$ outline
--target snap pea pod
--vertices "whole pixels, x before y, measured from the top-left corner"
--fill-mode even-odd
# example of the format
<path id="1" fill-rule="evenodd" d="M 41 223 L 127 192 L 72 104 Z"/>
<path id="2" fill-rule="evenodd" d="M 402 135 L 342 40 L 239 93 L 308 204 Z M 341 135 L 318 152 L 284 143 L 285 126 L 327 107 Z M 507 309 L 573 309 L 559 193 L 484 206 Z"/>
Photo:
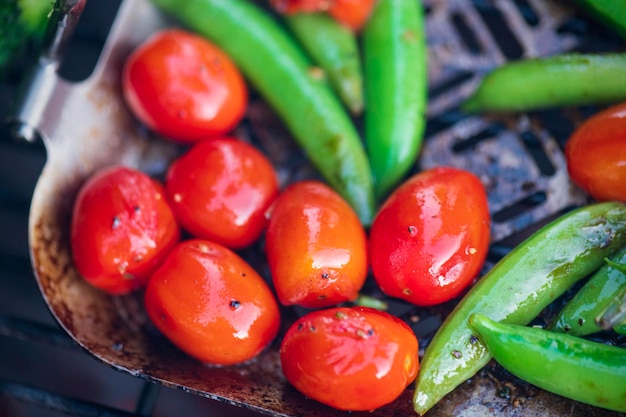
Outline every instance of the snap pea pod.
<path id="1" fill-rule="evenodd" d="M 626 99 L 626 85 L 623 81 L 626 77 L 626 53 L 596 54 L 582 54 L 570 53 L 541 58 L 527 59 L 509 63 L 495 69 L 484 77 L 478 87 L 462 106 L 463 110 L 468 112 L 491 111 L 521 111 L 552 107 L 608 103 L 620 101 Z"/>
<path id="2" fill-rule="evenodd" d="M 619 291 L 607 308 L 596 320 L 601 327 L 606 330 L 613 328 L 617 332 L 624 335 L 623 329 L 626 322 L 626 286 Z"/>
<path id="3" fill-rule="evenodd" d="M 626 2 L 619 0 L 574 0 L 578 4 L 592 16 L 604 24 L 625 39 L 626 39 Z"/>
<path id="4" fill-rule="evenodd" d="M 296 13 L 284 16 L 287 25 L 294 35 L 311 57 L 320 67 L 328 77 L 331 84 L 340 98 L 354 116 L 359 115 L 363 109 L 363 72 L 361 58 L 355 33 L 325 13 Z"/>
<path id="5" fill-rule="evenodd" d="M 373 184 L 370 166 L 360 137 L 346 110 L 327 82 L 311 73 L 311 62 L 304 52 L 279 22 L 258 6 L 247 0 L 153 0 L 154 4 L 170 15 L 176 18 L 185 26 L 215 43 L 232 58 L 252 85 L 274 109 L 313 163 L 333 188 L 349 202 L 364 225 L 369 225 L 375 211 Z"/>
<path id="6" fill-rule="evenodd" d="M 606 263 L 595 272 L 585 284 L 557 315 L 549 327 L 551 331 L 564 332 L 576 336 L 583 336 L 599 332 L 604 329 L 595 320 L 604 313 L 611 303 L 621 291 L 626 290 L 626 273 L 610 263 Z M 615 262 L 626 262 L 626 246 L 611 258 Z"/>
<path id="7" fill-rule="evenodd" d="M 425 123 L 425 115 L 427 91 L 427 59 L 423 9 L 420 1 L 392 0 L 378 0 L 362 33 L 365 80 L 365 101 L 364 126 L 366 146 L 372 169 L 377 197 L 382 198 L 403 178 L 415 163 L 421 146 Z"/>
<path id="8" fill-rule="evenodd" d="M 594 406 L 615 411 L 626 411 L 626 349 L 591 341 L 567 334 L 556 333 L 539 328 L 500 323 L 480 314 L 472 314 L 469 319 L 469 326 L 476 331 L 495 359 L 500 365 L 519 378 L 547 391 Z"/>
<path id="9" fill-rule="evenodd" d="M 474 337 L 466 321 L 472 313 L 482 313 L 495 320 L 513 324 L 527 324 L 547 306 L 579 280 L 591 274 L 604 264 L 604 260 L 626 245 L 626 204 L 607 201 L 579 208 L 559 217 L 538 230 L 493 266 L 461 300 L 440 327 L 427 347 L 422 360 L 413 400 L 415 412 L 422 415 L 462 382 L 471 377 L 489 361 L 490 355 L 485 345 Z"/>

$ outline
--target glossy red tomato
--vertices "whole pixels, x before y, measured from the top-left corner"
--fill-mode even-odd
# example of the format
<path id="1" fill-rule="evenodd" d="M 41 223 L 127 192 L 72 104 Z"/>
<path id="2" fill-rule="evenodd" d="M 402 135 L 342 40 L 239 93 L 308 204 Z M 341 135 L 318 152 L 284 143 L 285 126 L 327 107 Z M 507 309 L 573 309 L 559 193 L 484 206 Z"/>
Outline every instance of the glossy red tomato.
<path id="1" fill-rule="evenodd" d="M 368 411 L 376 409 L 395 400 L 415 378 L 419 370 L 418 353 L 418 341 L 410 327 L 396 317 L 386 312 L 364 307 L 338 307 L 312 312 L 297 320 L 286 332 L 280 348 L 280 356 L 283 373 L 293 386 L 308 397 L 341 410 Z"/>
<path id="2" fill-rule="evenodd" d="M 395 190 L 380 209 L 373 222 L 370 233 L 370 248 L 372 272 L 381 289 L 388 295 L 400 298 L 420 306 L 428 306 L 444 302 L 458 296 L 478 274 L 486 258 L 490 237 L 490 220 L 486 193 L 480 180 L 470 172 L 448 167 L 439 167 L 416 174 Z"/>
<path id="3" fill-rule="evenodd" d="M 326 12 L 336 20 L 352 30 L 356 31 L 362 28 L 367 21 L 371 13 L 376 0 L 272 0 L 271 3 L 279 12 L 289 14 L 297 13 Z"/>
<path id="4" fill-rule="evenodd" d="M 174 245 L 178 242 L 180 235 L 178 226 L 164 196 L 162 186 L 143 173 L 130 168 L 118 166 L 103 169 L 94 174 L 82 187 L 74 203 L 71 227 L 71 245 L 74 261 L 78 272 L 92 285 L 111 294 L 124 294 L 144 287 L 152 273 L 159 265 Z"/>
<path id="5" fill-rule="evenodd" d="M 146 310 L 152 322 L 169 340 L 193 358 L 207 364 L 230 365 L 246 361 L 258 355 L 275 337 L 279 328 L 280 316 L 278 306 L 272 293 L 266 283 L 250 265 L 232 251 L 214 242 L 195 239 L 182 242 L 177 245 L 151 279 L 145 293 Z"/>
<path id="6" fill-rule="evenodd" d="M 565 151 L 568 171 L 572 180 L 593 197 L 596 201 L 617 201 L 626 202 L 626 102 L 611 107 L 591 117 L 574 132 L 566 144 Z"/>
<path id="7" fill-rule="evenodd" d="M 329 8 L 328 13 L 338 21 L 354 31 L 360 30 L 368 20 L 374 6 L 376 0 L 335 0 L 332 6 Z"/>
<path id="8" fill-rule="evenodd" d="M 173 209 L 181 226 L 195 236 L 215 241 L 231 248 L 242 248 L 248 246 L 258 239 L 267 222 L 265 213 L 278 194 L 278 180 L 271 162 L 254 146 L 233 138 L 221 138 L 196 144 L 185 154 L 173 162 L 167 173 L 165 187 Z"/>
<path id="9" fill-rule="evenodd" d="M 246 84 L 238 69 L 228 56 L 216 46 L 199 36 L 177 29 L 168 29 L 155 34 L 136 49 L 129 57 L 123 69 L 123 90 L 126 100 L 134 114 L 151 129 L 168 138 L 187 143 L 195 142 L 230 132 L 239 122 L 243 116 L 248 100 Z"/>
<path id="10" fill-rule="evenodd" d="M 279 301 L 284 305 L 298 305 L 311 308 L 325 307 L 355 299 L 365 280 L 368 266 L 367 253 L 367 241 L 364 229 L 352 208 L 333 190 L 323 183 L 316 181 L 304 181 L 295 183 L 285 189 L 275 201 L 267 228 L 265 242 L 265 250 L 274 285 Z"/>

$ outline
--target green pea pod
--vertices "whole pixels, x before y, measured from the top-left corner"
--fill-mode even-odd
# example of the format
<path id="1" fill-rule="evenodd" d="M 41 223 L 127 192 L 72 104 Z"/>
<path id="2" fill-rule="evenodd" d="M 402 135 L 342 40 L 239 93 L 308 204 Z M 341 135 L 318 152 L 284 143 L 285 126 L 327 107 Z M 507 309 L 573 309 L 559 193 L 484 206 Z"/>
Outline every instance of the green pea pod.
<path id="1" fill-rule="evenodd" d="M 356 36 L 353 32 L 330 16 L 324 13 L 297 13 L 285 16 L 286 23 L 296 38 L 313 59 L 324 71 L 336 92 L 353 115 L 360 115 L 363 109 L 363 72 L 361 58 Z"/>
<path id="2" fill-rule="evenodd" d="M 495 359 L 500 365 L 519 378 L 547 391 L 590 405 L 616 411 L 626 411 L 626 349 L 591 341 L 566 334 L 555 333 L 539 328 L 499 323 L 481 314 L 472 314 L 469 319 L 469 326 L 476 331 Z"/>
<path id="3" fill-rule="evenodd" d="M 477 89 L 463 104 L 462 109 L 467 112 L 490 111 L 521 111 L 552 107 L 608 103 L 620 101 L 626 99 L 626 85 L 623 81 L 626 77 L 626 53 L 598 54 L 580 54 L 570 53 L 543 58 L 527 59 L 509 63 L 496 69 L 484 77 Z"/>
<path id="4" fill-rule="evenodd" d="M 426 348 L 421 364 L 414 395 L 414 408 L 419 415 L 423 414 L 461 383 L 471 377 L 489 361 L 490 355 L 485 345 L 474 338 L 466 322 L 472 313 L 482 313 L 495 320 L 513 324 L 526 325 L 546 307 L 578 281 L 588 276 L 604 264 L 604 260 L 626 245 L 626 205 L 622 203 L 607 202 L 585 206 L 570 212 L 547 224 L 533 234 L 493 266 L 462 299 L 446 319 Z"/>
<path id="5" fill-rule="evenodd" d="M 599 332 L 604 329 L 595 321 L 609 306 L 618 294 L 626 289 L 626 273 L 608 262 L 595 272 L 585 284 L 557 315 L 550 326 L 550 331 L 565 332 L 577 336 L 583 336 Z M 626 247 L 624 247 L 611 259 L 616 262 L 626 262 Z"/>
<path id="6" fill-rule="evenodd" d="M 268 13 L 248 0 L 152 0 L 156 5 L 186 26 L 215 43 L 233 59 L 248 80 L 274 109 L 322 175 L 352 206 L 364 225 L 370 225 L 375 209 L 372 175 L 366 153 L 358 133 L 347 112 L 327 82 L 310 73 L 311 63 L 305 53 L 283 27 Z"/>
<path id="7" fill-rule="evenodd" d="M 616 327 L 619 332 L 620 327 L 626 322 L 626 285 L 615 297 L 604 312 L 596 318 L 597 323 L 605 330 L 609 330 Z"/>
<path id="8" fill-rule="evenodd" d="M 619 0 L 574 0 L 578 4 L 592 16 L 604 24 L 625 39 L 626 39 L 626 2 Z"/>
<path id="9" fill-rule="evenodd" d="M 423 12 L 421 1 L 391 0 L 379 0 L 375 6 L 362 34 L 365 78 L 365 106 L 364 123 L 366 147 L 372 167 L 377 195 L 381 199 L 401 180 L 415 163 L 421 146 L 425 124 L 425 115 L 427 92 L 427 55 Z"/>

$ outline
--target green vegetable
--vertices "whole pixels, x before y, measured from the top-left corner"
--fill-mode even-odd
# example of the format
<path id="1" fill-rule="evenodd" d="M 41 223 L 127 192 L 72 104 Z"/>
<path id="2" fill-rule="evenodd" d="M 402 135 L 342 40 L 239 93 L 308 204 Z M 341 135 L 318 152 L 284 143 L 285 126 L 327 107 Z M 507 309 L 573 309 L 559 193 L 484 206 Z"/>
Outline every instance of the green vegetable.
<path id="1" fill-rule="evenodd" d="M 425 117 L 427 93 L 427 54 L 424 23 L 424 16 L 421 1 L 391 0 L 379 0 L 375 6 L 362 34 L 365 77 L 365 106 L 364 123 L 366 147 L 372 167 L 377 196 L 382 199 L 407 173 L 415 163 L 421 146 L 425 124 Z"/>
<path id="2" fill-rule="evenodd" d="M 626 99 L 626 85 L 623 81 L 626 77 L 626 53 L 600 54 L 580 54 L 570 53 L 543 58 L 527 59 L 509 63 L 496 69 L 485 76 L 477 89 L 463 104 L 463 110 L 470 112 L 487 111 L 521 111 L 560 106 L 568 106 L 617 102 Z"/>
<path id="3" fill-rule="evenodd" d="M 596 322 L 596 318 L 602 315 L 620 292 L 626 290 L 626 273 L 615 266 L 611 263 L 607 263 L 595 272 L 585 284 L 557 315 L 550 327 L 551 331 L 564 332 L 577 336 L 583 336 L 602 331 L 602 327 Z M 611 259 L 616 262 L 626 262 L 626 247 L 624 247 Z"/>
<path id="4" fill-rule="evenodd" d="M 3 0 L 0 6 L 0 77 L 12 63 L 19 56 L 31 45 L 38 45 L 43 39 L 46 29 L 47 18 L 52 9 L 54 2 L 53 0 Z"/>
<path id="5" fill-rule="evenodd" d="M 472 314 L 469 319 L 469 326 L 475 330 L 498 363 L 517 377 L 545 390 L 580 402 L 615 411 L 626 411 L 626 349 L 590 341 L 570 335 L 551 332 L 540 328 L 498 323 L 481 314 Z"/>
<path id="6" fill-rule="evenodd" d="M 352 206 L 363 223 L 368 226 L 375 212 L 372 175 L 366 153 L 357 131 L 347 112 L 327 82 L 310 71 L 311 64 L 307 56 L 282 26 L 260 7 L 246 0 L 153 0 L 155 4 L 193 30 L 211 40 L 223 49 L 236 63 L 250 82 L 276 111 L 310 159 L 325 178 Z"/>
<path id="7" fill-rule="evenodd" d="M 624 334 L 624 328 L 626 324 L 626 286 L 624 286 L 616 295 L 605 311 L 601 315 L 596 318 L 599 326 L 606 330 L 613 328 L 617 333 Z"/>
<path id="8" fill-rule="evenodd" d="M 622 0 L 574 0 L 578 4 L 592 16 L 604 24 L 625 39 L 626 39 L 626 3 Z"/>
<path id="9" fill-rule="evenodd" d="M 297 13 L 285 16 L 285 21 L 296 38 L 313 59 L 324 71 L 334 89 L 353 115 L 359 115 L 363 109 L 363 80 L 361 59 L 355 33 L 325 13 Z"/>
<path id="10" fill-rule="evenodd" d="M 501 322 L 524 325 L 528 323 L 546 307 L 575 283 L 591 274 L 604 264 L 604 260 L 626 245 L 626 204 L 614 202 L 605 202 L 579 208 L 560 217 L 538 230 L 497 263 L 463 298 L 443 323 L 426 349 L 421 364 L 414 397 L 414 408 L 418 414 L 423 414 L 461 383 L 471 377 L 489 361 L 490 355 L 485 345 L 474 337 L 466 322 L 472 313 L 481 313 Z"/>

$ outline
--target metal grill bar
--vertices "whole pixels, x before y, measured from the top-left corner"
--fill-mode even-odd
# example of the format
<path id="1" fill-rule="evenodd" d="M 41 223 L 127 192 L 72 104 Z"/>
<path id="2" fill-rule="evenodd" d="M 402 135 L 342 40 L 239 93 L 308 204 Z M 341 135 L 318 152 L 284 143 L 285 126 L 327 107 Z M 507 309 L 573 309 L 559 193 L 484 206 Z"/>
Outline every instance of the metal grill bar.
<path id="1" fill-rule="evenodd" d="M 24 319 L 4 316 L 0 316 L 0 335 L 11 337 L 21 340 L 39 343 L 45 343 L 50 345 L 68 348 L 78 348 L 78 345 L 71 339 L 62 330 Z"/>
<path id="2" fill-rule="evenodd" d="M 68 415 L 88 417 L 126 417 L 137 416 L 135 414 L 113 409 L 108 407 L 63 396 L 27 385 L 9 381 L 0 380 L 0 398 L 4 398 L 8 400 L 15 400 L 28 403 L 43 408 L 64 413 Z"/>

